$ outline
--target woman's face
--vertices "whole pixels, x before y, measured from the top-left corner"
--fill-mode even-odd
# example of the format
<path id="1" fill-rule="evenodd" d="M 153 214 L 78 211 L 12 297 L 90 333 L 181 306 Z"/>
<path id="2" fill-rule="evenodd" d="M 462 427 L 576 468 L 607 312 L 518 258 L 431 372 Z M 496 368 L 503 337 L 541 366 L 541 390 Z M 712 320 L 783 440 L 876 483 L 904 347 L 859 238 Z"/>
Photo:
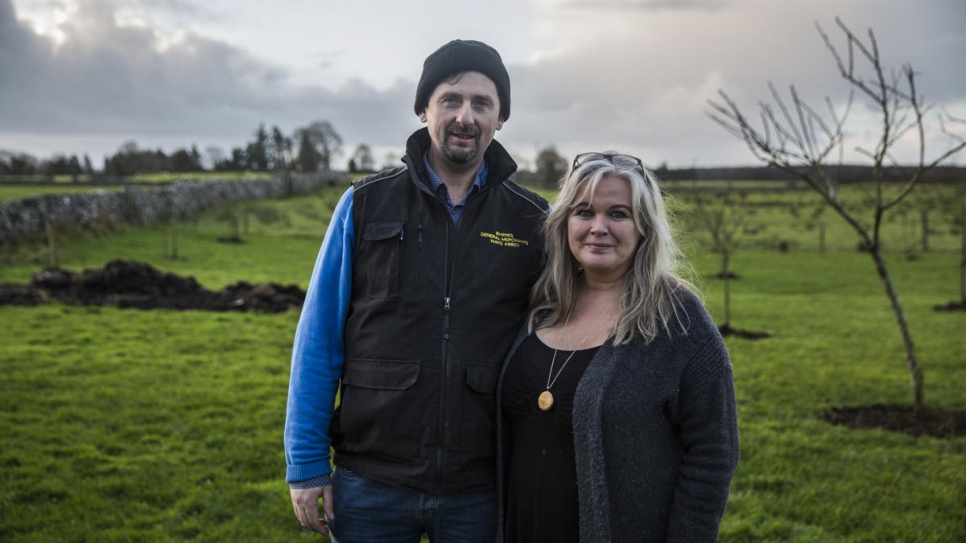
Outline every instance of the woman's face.
<path id="1" fill-rule="evenodd" d="M 633 218 L 632 198 L 629 181 L 619 176 L 607 175 L 600 180 L 593 195 L 589 194 L 588 186 L 583 188 L 568 215 L 568 239 L 571 252 L 577 261 L 581 264 L 588 279 L 615 280 L 623 276 L 632 264 L 635 252 L 642 237 L 638 231 Z"/>

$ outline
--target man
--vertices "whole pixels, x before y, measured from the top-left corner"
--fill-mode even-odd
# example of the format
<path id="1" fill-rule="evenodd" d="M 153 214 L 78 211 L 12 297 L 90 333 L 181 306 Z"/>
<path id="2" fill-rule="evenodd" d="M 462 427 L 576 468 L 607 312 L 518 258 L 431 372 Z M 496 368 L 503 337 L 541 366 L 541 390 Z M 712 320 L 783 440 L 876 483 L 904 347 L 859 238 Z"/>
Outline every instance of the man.
<path id="1" fill-rule="evenodd" d="M 302 526 L 327 534 L 327 520 L 319 518 L 318 500 L 339 543 L 417 542 L 424 532 L 434 542 L 493 542 L 496 523 L 495 466 L 495 390 L 500 365 L 526 310 L 529 291 L 544 262 L 540 226 L 549 208 L 547 201 L 507 180 L 517 166 L 494 136 L 510 115 L 510 80 L 498 51 L 481 42 L 454 40 L 427 57 L 416 92 L 414 110 L 426 127 L 410 136 L 402 166 L 356 181 L 339 202 L 326 233 L 311 280 L 295 338 L 285 434 L 285 448 L 293 506 Z M 330 473 L 329 444 L 335 449 L 335 471 Z M 337 392 L 341 401 L 333 413 Z"/>

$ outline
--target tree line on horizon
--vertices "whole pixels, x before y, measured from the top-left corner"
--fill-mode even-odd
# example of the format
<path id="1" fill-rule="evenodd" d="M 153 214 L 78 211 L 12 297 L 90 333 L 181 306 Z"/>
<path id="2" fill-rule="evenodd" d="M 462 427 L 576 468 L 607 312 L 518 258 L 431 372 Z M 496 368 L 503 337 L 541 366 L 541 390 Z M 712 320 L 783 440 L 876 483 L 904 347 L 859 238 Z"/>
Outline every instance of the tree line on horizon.
<path id="1" fill-rule="evenodd" d="M 0 149 L 0 176 L 38 176 L 51 179 L 55 176 L 70 176 L 75 183 L 81 176 L 94 177 L 123 178 L 138 174 L 217 172 L 268 172 L 291 171 L 307 173 L 331 169 L 334 159 L 343 154 L 343 140 L 329 121 L 315 121 L 286 135 L 275 125 L 268 130 L 262 122 L 254 132 L 252 140 L 227 152 L 217 146 L 206 146 L 204 157 L 195 143 L 167 154 L 161 149 L 140 148 L 134 139 L 122 143 L 117 152 L 104 158 L 100 169 L 95 168 L 88 154 L 56 154 L 46 159 L 39 159 L 27 153 L 17 153 Z M 796 181 L 798 176 L 771 166 L 729 166 L 670 168 L 666 161 L 656 165 L 647 165 L 660 180 L 673 181 L 705 180 L 724 181 Z M 548 188 L 556 188 L 570 165 L 552 144 L 539 151 L 530 169 L 521 168 L 516 176 L 519 181 Z M 363 143 L 357 146 L 350 157 L 346 168 L 353 173 L 374 172 L 378 169 L 370 146 Z M 966 167 L 945 165 L 933 168 L 923 176 L 923 183 L 956 183 L 966 174 Z M 838 182 L 844 184 L 860 183 L 873 179 L 872 166 L 842 165 L 837 168 Z M 882 172 L 885 182 L 907 178 L 914 167 L 894 166 Z M 386 167 L 398 157 L 393 156 L 385 161 Z"/>
<path id="2" fill-rule="evenodd" d="M 329 170 L 334 159 L 342 154 L 342 138 L 329 121 L 315 121 L 286 135 L 275 125 L 268 130 L 262 122 L 254 132 L 252 140 L 227 152 L 216 146 L 206 146 L 204 158 L 196 144 L 176 150 L 169 154 L 160 149 L 140 148 L 135 140 L 125 141 L 113 155 L 105 156 L 101 168 L 95 168 L 89 155 L 56 154 L 46 159 L 39 159 L 27 153 L 0 150 L 0 175 L 21 176 L 71 176 L 75 182 L 82 176 L 128 177 L 133 175 L 167 172 L 178 173 L 211 172 L 268 172 L 287 171 L 312 172 Z M 360 143 L 349 160 L 351 170 L 370 171 L 375 168 L 370 146 Z"/>

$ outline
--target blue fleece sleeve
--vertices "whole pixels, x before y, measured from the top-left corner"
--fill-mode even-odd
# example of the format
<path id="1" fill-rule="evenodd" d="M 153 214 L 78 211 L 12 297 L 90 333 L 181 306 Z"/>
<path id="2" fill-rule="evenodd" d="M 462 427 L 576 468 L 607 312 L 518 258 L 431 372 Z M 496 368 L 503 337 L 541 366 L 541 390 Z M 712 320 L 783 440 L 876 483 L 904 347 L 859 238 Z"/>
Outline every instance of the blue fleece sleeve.
<path id="1" fill-rule="evenodd" d="M 344 331 L 351 290 L 351 263 L 355 234 L 352 221 L 352 190 L 351 186 L 339 201 L 323 240 L 306 295 L 294 340 L 284 436 L 284 443 L 287 466 L 286 480 L 290 483 L 326 476 L 331 472 L 329 429 L 345 356 Z"/>

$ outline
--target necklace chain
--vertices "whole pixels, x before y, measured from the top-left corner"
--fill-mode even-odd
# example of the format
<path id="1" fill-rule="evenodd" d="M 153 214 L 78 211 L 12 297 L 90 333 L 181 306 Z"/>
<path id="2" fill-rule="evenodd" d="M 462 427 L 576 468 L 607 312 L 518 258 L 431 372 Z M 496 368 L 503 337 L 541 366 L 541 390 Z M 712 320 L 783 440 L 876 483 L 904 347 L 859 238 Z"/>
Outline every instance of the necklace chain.
<path id="1" fill-rule="evenodd" d="M 564 362 L 555 375 L 553 375 L 553 370 L 558 351 L 555 347 L 551 363 L 547 381 L 546 390 L 550 390 L 550 389 L 559 377 L 566 366 L 573 357 L 575 353 L 579 350 L 590 336 L 592 334 L 600 328 L 600 324 L 604 321 L 602 318 L 595 326 L 591 328 L 581 341 L 577 344 L 577 348 L 573 350 Z M 564 326 L 564 330 L 569 324 L 570 315 L 569 314 Z"/>
<path id="2" fill-rule="evenodd" d="M 554 376 L 554 369 L 558 349 L 554 348 L 554 353 L 551 361 L 546 388 L 538 395 L 537 402 L 538 407 L 543 411 L 548 411 L 554 406 L 554 397 L 550 390 L 553 385 L 562 373 L 566 366 L 576 353 L 580 349 L 593 333 L 600 329 L 601 324 L 607 320 L 606 318 L 601 318 L 587 333 L 581 341 L 576 346 L 577 348 L 572 351 Z M 568 328 L 570 319 L 572 312 L 567 317 L 563 328 L 564 332 Z M 613 311 L 604 312 L 604 315 L 608 315 L 613 314 Z"/>

